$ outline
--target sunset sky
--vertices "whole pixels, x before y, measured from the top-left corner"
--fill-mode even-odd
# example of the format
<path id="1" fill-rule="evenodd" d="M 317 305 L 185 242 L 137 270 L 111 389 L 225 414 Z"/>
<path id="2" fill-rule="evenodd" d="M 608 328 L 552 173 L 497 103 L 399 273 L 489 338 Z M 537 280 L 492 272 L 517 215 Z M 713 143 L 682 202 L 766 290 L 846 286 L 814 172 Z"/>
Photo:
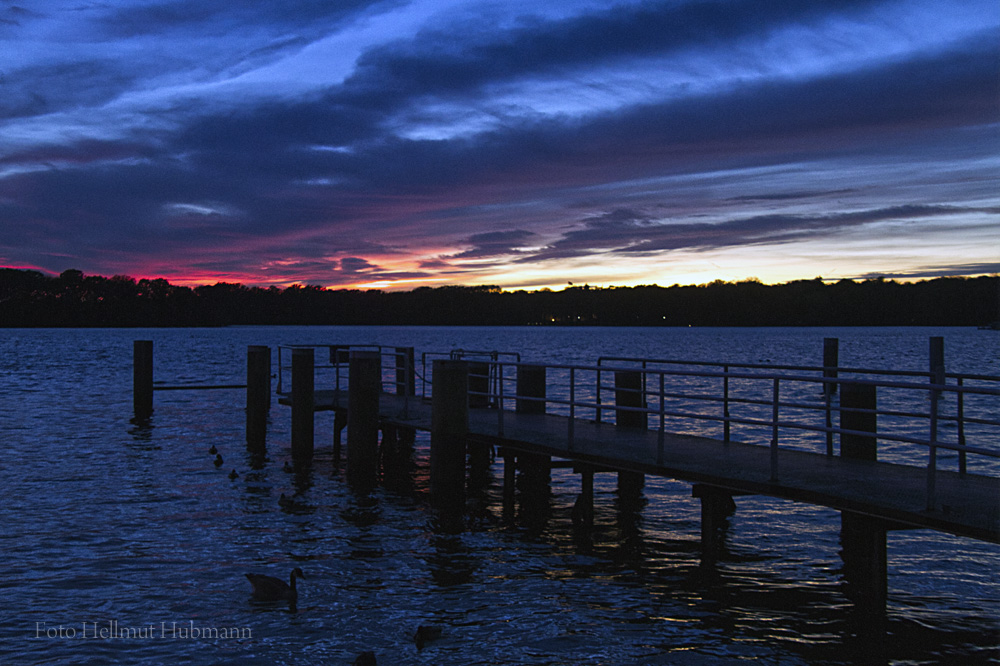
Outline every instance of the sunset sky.
<path id="1" fill-rule="evenodd" d="M 401 289 L 448 284 L 493 284 L 507 288 L 694 283 L 755 277 L 770 283 L 799 279 L 971 275 L 1000 272 L 1000 3 L 995 0 L 682 0 L 606 2 L 590 0 L 273 1 L 240 3 L 228 0 L 0 1 L 0 266 L 167 279 L 178 284 L 233 283 Z"/>

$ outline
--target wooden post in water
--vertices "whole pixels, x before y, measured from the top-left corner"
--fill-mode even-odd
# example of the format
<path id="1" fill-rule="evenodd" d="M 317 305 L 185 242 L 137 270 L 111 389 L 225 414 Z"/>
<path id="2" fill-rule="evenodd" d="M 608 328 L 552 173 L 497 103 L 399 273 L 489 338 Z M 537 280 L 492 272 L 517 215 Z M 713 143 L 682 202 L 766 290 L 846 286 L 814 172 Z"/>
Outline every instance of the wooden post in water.
<path id="1" fill-rule="evenodd" d="M 886 524 L 883 520 L 847 511 L 841 511 L 841 556 L 844 563 L 844 573 L 848 594 L 864 613 L 884 613 L 887 594 Z M 875 413 L 877 403 L 876 386 L 851 382 L 842 384 L 841 397 L 841 429 L 859 431 L 872 434 L 841 434 L 841 457 L 873 461 L 877 460 L 877 417 Z"/>
<path id="2" fill-rule="evenodd" d="M 432 362 L 432 406 L 430 460 L 430 487 L 432 498 L 442 506 L 464 506 L 465 487 L 466 445 L 469 420 L 468 396 L 469 378 L 469 363 L 461 360 L 437 359 Z"/>
<path id="3" fill-rule="evenodd" d="M 503 484 L 503 517 L 505 522 L 513 522 L 515 510 L 516 459 L 514 452 L 509 449 L 502 449 L 501 453 L 503 460 L 504 479 Z"/>
<path id="4" fill-rule="evenodd" d="M 930 377 L 932 383 L 944 385 L 945 379 L 944 338 L 939 336 L 933 336 L 929 338 L 929 355 Z"/>
<path id="5" fill-rule="evenodd" d="M 643 390 L 643 373 L 639 371 L 615 371 L 615 380 L 616 427 L 647 429 L 647 413 L 616 408 L 646 408 L 646 402 Z M 618 491 L 620 499 L 633 500 L 639 497 L 644 486 L 644 476 L 641 472 L 618 471 Z"/>
<path id="6" fill-rule="evenodd" d="M 349 362 L 348 412 L 347 417 L 347 474 L 349 483 L 358 488 L 370 490 L 377 483 L 378 469 L 379 398 L 381 391 L 381 354 L 376 351 L 351 351 Z"/>
<path id="7" fill-rule="evenodd" d="M 270 398 L 271 352 L 269 346 L 251 345 L 247 349 L 246 425 L 246 440 L 249 448 L 259 449 L 264 447 L 266 439 L 266 429 Z"/>
<path id="8" fill-rule="evenodd" d="M 594 524 L 594 468 L 589 465 L 577 465 L 573 468 L 580 474 L 581 484 L 580 494 L 575 501 L 572 513 L 573 524 L 588 531 L 592 529 Z"/>
<path id="9" fill-rule="evenodd" d="M 293 458 L 307 459 L 312 457 L 314 448 L 314 350 L 310 348 L 293 348 L 292 353 L 292 420 L 291 447 Z"/>
<path id="10" fill-rule="evenodd" d="M 823 374 L 824 378 L 830 378 L 834 379 L 838 378 L 839 354 L 839 338 L 824 338 L 823 343 Z M 833 382 L 828 382 L 824 384 L 824 393 L 831 396 L 837 392 L 837 384 Z"/>
<path id="11" fill-rule="evenodd" d="M 133 345 L 133 395 L 134 417 L 141 419 L 149 418 L 153 411 L 153 340 L 134 340 Z"/>
<path id="12" fill-rule="evenodd" d="M 702 564 L 710 564 L 716 561 L 721 550 L 722 538 L 726 525 L 725 520 L 734 513 L 736 508 L 732 493 L 722 488 L 705 484 L 695 484 L 692 488 L 692 495 L 701 499 L 701 524 Z"/>
<path id="13" fill-rule="evenodd" d="M 851 382 L 844 382 L 842 388 L 840 405 L 841 409 L 840 420 L 841 429 L 857 431 L 870 434 L 841 434 L 840 439 L 841 456 L 845 457 L 872 460 L 877 460 L 877 443 L 876 386 Z"/>
<path id="14" fill-rule="evenodd" d="M 546 366 L 527 364 L 517 366 L 515 412 L 521 414 L 546 414 Z M 543 497 L 548 495 L 551 481 L 551 457 L 546 455 L 522 452 L 517 455 L 517 466 L 521 474 L 522 487 L 531 497 Z"/>

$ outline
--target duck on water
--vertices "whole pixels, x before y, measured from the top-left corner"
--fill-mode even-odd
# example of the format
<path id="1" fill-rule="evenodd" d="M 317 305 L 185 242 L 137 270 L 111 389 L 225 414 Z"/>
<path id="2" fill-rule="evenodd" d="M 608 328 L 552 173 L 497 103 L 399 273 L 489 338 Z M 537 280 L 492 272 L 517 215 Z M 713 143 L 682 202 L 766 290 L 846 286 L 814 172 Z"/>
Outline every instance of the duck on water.
<path id="1" fill-rule="evenodd" d="M 244 574 L 253 586 L 252 600 L 256 601 L 271 602 L 284 601 L 295 602 L 297 598 L 296 579 L 305 577 L 301 569 L 297 567 L 291 571 L 289 584 L 276 577 L 253 573 Z"/>

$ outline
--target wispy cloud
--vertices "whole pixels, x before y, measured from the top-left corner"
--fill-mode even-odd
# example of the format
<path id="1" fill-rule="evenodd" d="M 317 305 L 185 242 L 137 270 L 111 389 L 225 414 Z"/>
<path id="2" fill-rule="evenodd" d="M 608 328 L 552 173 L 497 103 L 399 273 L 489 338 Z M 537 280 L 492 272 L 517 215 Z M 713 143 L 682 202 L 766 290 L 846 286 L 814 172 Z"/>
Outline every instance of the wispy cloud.
<path id="1" fill-rule="evenodd" d="M 338 284 L 361 274 L 401 280 L 442 277 L 471 280 L 505 271 L 513 284 L 546 280 L 529 272 L 587 259 L 594 275 L 619 275 L 615 261 L 637 272 L 678 251 L 741 251 L 749 271 L 768 264 L 762 249 L 830 238 L 842 230 L 910 220 L 950 226 L 954 238 L 996 216 L 997 135 L 1000 58 L 1000 9 L 992 2 L 973 0 L 959 13 L 943 0 L 891 0 L 753 2 L 649 1 L 613 5 L 450 2 L 261 3 L 236 10 L 221 0 L 91 5 L 55 0 L 41 9 L 0 8 L 0 36 L 17 46 L 0 74 L 0 252 L 10 263 L 138 274 L 154 265 L 174 276 L 217 273 L 256 283 L 287 282 L 296 270 L 301 280 Z M 956 266 L 989 265 L 982 243 L 955 241 Z M 923 269 L 887 255 L 884 270 L 901 274 Z M 852 245 L 830 249 L 854 263 Z"/>

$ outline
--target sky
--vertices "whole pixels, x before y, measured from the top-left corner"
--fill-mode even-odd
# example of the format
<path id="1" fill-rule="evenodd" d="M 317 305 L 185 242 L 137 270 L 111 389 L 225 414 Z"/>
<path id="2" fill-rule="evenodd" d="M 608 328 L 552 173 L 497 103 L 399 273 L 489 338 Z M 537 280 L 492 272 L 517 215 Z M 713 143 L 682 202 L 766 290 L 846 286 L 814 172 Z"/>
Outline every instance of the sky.
<path id="1" fill-rule="evenodd" d="M 660 1 L 532 0 L 280 0 L 240 3 L 225 0 L 0 0 L 0 267 L 167 279 L 175 284 L 320 285 L 335 288 L 411 289 L 422 286 L 489 284 L 509 289 L 688 284 L 753 279 L 775 284 L 800 279 L 926 278 L 1000 273 L 1000 3 L 995 0 L 664 0 Z"/>

